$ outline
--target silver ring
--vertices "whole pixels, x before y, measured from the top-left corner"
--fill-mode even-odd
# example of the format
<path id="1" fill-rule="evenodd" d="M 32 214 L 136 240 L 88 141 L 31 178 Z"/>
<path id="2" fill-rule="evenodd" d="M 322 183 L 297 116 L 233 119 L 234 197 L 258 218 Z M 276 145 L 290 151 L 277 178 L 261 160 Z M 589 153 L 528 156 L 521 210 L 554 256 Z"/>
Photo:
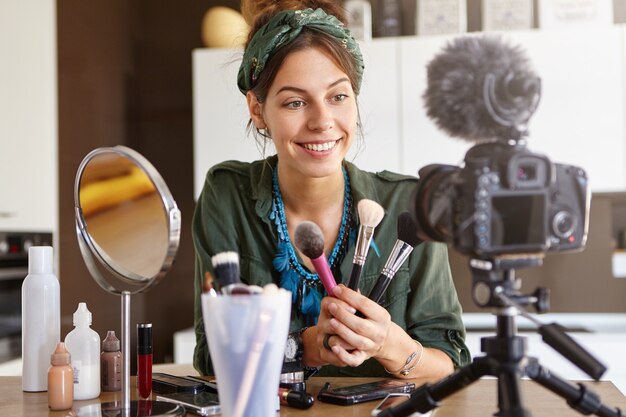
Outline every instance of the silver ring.
<path id="1" fill-rule="evenodd" d="M 329 344 L 329 339 L 331 336 L 330 334 L 326 334 L 324 337 L 323 342 L 323 347 L 327 350 L 331 351 L 332 350 L 330 345 Z"/>

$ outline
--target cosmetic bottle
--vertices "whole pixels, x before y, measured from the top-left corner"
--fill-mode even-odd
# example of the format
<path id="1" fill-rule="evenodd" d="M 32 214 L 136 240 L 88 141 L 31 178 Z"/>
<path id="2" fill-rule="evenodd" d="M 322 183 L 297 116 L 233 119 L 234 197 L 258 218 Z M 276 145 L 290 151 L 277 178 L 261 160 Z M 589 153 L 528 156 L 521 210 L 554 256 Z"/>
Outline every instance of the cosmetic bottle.
<path id="1" fill-rule="evenodd" d="M 54 411 L 59 410 L 66 410 L 71 408 L 73 404 L 73 370 L 71 366 L 71 357 L 63 342 L 58 342 L 55 350 L 50 356 L 50 366 L 47 377 L 48 385 L 48 403 L 50 410 Z"/>
<path id="2" fill-rule="evenodd" d="M 137 385 L 140 399 L 146 399 L 150 398 L 152 387 L 152 323 L 137 323 Z"/>
<path id="3" fill-rule="evenodd" d="M 120 349 L 120 341 L 116 336 L 114 330 L 109 330 L 106 337 L 103 341 L 102 345 L 101 364 L 101 387 L 102 391 L 119 391 L 121 388 L 121 377 L 122 357 Z"/>
<path id="4" fill-rule="evenodd" d="M 47 390 L 47 374 L 50 361 L 50 354 L 55 351 L 56 344 L 60 341 L 60 289 L 58 279 L 53 273 L 53 251 L 51 246 L 34 246 L 29 248 L 28 273 L 22 284 L 22 364 L 22 391 L 34 392 Z"/>
<path id="5" fill-rule="evenodd" d="M 90 328 L 92 321 L 92 315 L 84 302 L 80 302 L 73 316 L 74 329 L 65 336 L 65 345 L 71 355 L 74 374 L 74 400 L 82 400 L 95 398 L 100 395 L 100 338 L 98 334 Z"/>

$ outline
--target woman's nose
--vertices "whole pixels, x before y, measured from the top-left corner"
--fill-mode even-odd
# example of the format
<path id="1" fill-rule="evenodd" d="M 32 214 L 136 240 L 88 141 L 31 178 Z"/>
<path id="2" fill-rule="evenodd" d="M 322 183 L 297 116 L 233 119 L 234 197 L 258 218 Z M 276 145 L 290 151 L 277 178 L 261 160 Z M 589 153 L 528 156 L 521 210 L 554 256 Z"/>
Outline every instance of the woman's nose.
<path id="1" fill-rule="evenodd" d="M 323 105 L 313 107 L 308 123 L 308 128 L 314 131 L 325 131 L 331 129 L 334 125 L 334 121 L 331 113 L 327 107 Z"/>

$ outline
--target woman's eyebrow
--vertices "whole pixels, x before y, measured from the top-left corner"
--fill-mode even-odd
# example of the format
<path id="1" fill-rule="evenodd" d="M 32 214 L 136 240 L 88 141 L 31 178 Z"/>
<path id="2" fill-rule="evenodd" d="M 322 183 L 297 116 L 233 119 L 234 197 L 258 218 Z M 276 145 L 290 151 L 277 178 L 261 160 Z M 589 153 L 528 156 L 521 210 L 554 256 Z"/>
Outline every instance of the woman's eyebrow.
<path id="1" fill-rule="evenodd" d="M 287 85 L 282 87 L 276 92 L 276 96 L 277 95 L 284 91 L 289 91 L 303 94 L 307 92 L 305 91 L 307 90 L 294 86 Z M 341 77 L 327 86 L 329 89 L 335 86 L 344 82 L 349 82 L 349 79 L 346 77 Z"/>

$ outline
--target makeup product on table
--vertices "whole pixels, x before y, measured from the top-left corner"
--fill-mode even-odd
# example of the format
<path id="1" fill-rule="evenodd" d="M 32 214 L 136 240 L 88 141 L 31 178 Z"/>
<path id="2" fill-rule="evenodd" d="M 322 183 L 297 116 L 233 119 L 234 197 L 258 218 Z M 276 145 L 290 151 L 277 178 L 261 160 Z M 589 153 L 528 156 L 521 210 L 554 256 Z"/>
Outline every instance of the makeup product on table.
<path id="1" fill-rule="evenodd" d="M 304 221 L 296 227 L 294 235 L 294 241 L 297 248 L 306 256 L 310 259 L 327 293 L 332 296 L 332 289 L 337 285 L 324 252 L 324 239 L 323 234 L 318 225 L 310 221 Z"/>
<path id="2" fill-rule="evenodd" d="M 109 330 L 105 338 L 102 343 L 101 364 L 101 387 L 102 391 L 117 391 L 121 390 L 121 379 L 122 357 L 120 349 L 120 341 L 116 336 L 114 330 Z"/>
<path id="3" fill-rule="evenodd" d="M 74 372 L 74 400 L 83 400 L 97 398 L 100 394 L 100 387 L 101 383 L 100 374 L 100 362 L 101 346 L 100 337 L 97 332 L 90 328 L 92 321 L 92 315 L 84 302 L 80 302 L 77 309 L 73 315 L 73 323 L 75 327 L 72 331 L 67 334 L 65 338 L 65 346 L 71 355 Z"/>
<path id="4" fill-rule="evenodd" d="M 358 202 L 357 207 L 360 223 L 353 262 L 353 266 L 349 280 L 348 287 L 357 291 L 363 267 L 365 262 L 369 248 L 371 244 L 375 229 L 381 221 L 384 216 L 384 210 L 377 202 L 367 199 L 363 199 Z"/>
<path id="5" fill-rule="evenodd" d="M 60 339 L 60 288 L 58 279 L 53 273 L 53 248 L 48 246 L 31 246 L 28 252 L 28 274 L 22 284 L 22 302 L 21 306 L 22 320 L 22 391 L 34 392 L 47 390 L 47 374 L 50 357 Z"/>
<path id="6" fill-rule="evenodd" d="M 137 323 L 137 385 L 140 398 L 145 399 L 150 398 L 152 387 L 152 365 L 153 361 L 152 338 L 152 323 Z"/>
<path id="7" fill-rule="evenodd" d="M 314 397 L 311 395 L 303 391 L 297 391 L 284 388 L 280 388 L 278 393 L 280 400 L 280 404 L 300 409 L 307 409 L 311 407 L 314 403 Z"/>
<path id="8" fill-rule="evenodd" d="M 73 391 L 74 377 L 73 370 L 71 366 L 71 357 L 63 342 L 58 342 L 55 350 L 50 356 L 50 366 L 47 379 L 48 387 L 48 407 L 53 411 L 70 409 L 73 404 Z"/>
<path id="9" fill-rule="evenodd" d="M 378 279 L 369 294 L 368 297 L 379 304 L 383 295 L 398 270 L 406 260 L 416 245 L 422 241 L 417 237 L 417 228 L 408 212 L 403 212 L 399 215 L 397 224 L 398 238 L 392 250 Z"/>

